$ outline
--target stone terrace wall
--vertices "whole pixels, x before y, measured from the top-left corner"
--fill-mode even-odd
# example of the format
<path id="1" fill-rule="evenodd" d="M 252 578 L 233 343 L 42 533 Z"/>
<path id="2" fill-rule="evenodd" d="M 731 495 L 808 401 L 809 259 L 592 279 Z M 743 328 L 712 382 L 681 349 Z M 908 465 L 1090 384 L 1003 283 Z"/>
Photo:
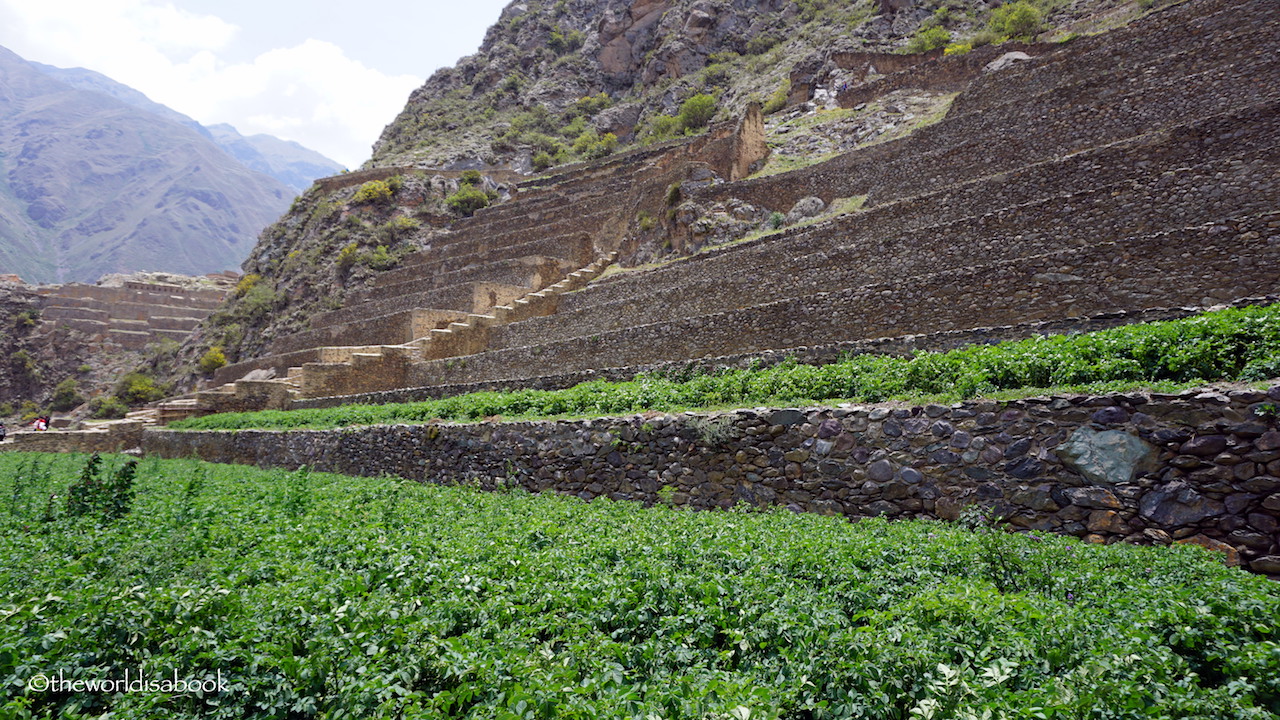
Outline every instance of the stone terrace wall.
<path id="1" fill-rule="evenodd" d="M 1261 572 L 1280 573 L 1280 436 L 1275 415 L 1280 385 L 1268 390 L 1190 391 L 1174 395 L 1121 394 L 972 402 L 949 406 L 812 408 L 625 417 L 575 421 L 463 425 L 392 426 L 324 431 L 190 432 L 148 429 L 142 442 L 146 454 L 290 468 L 306 465 L 316 470 L 373 476 L 385 473 L 433 483 L 476 483 L 487 488 L 516 485 L 533 490 L 654 503 L 661 488 L 670 486 L 674 503 L 700 509 L 727 508 L 740 503 L 859 517 L 876 515 L 954 519 L 966 504 L 994 506 L 1020 528 L 1069 534 L 1095 542 L 1165 543 L 1184 539 L 1221 550 Z"/>
<path id="2" fill-rule="evenodd" d="M 450 170 L 410 167 L 381 167 L 345 173 L 316 180 L 314 184 L 326 193 L 376 180 L 385 180 L 396 175 L 416 173 L 423 173 L 429 176 L 440 176 L 454 180 L 462 176 L 464 170 Z M 480 173 L 500 183 L 515 183 L 525 180 L 527 176 L 508 170 L 480 170 Z"/>
<path id="3" fill-rule="evenodd" d="M 529 378 L 426 386 L 335 397 L 298 399 L 291 402 L 290 409 L 334 407 L 349 404 L 383 404 L 421 401 L 483 391 L 507 391 L 524 389 L 549 390 L 562 389 L 593 380 L 628 381 L 643 373 L 659 374 L 670 377 L 687 377 L 693 374 L 717 372 L 729 368 L 770 367 L 786 361 L 815 365 L 829 364 L 855 354 L 882 354 L 906 356 L 925 351 L 935 352 L 1049 335 L 1091 332 L 1129 324 L 1181 319 L 1205 312 L 1204 307 L 1177 307 L 1111 312 L 1085 317 L 1072 317 L 1054 320 L 850 341 L 705 358 L 618 367 L 595 368 L 574 372 L 552 373 Z M 1274 304 L 1280 295 L 1242 299 L 1232 303 L 1232 307 Z"/>
<path id="4" fill-rule="evenodd" d="M 40 432 L 23 432 L 11 433 L 6 440 L 0 443 L 0 452 L 37 452 L 56 453 L 71 452 L 94 453 L 114 453 L 140 447 L 142 438 L 143 422 L 115 422 L 103 428 L 80 430 L 52 430 Z"/>
<path id="5" fill-rule="evenodd" d="M 716 314 L 630 328 L 532 346 L 492 351 L 466 358 L 466 363 L 425 362 L 411 367 L 411 386 L 511 379 L 536 375 L 539 367 L 562 372 L 734 354 L 753 351 L 955 329 L 982 324 L 997 325 L 1145 307 L 1208 304 L 1273 293 L 1280 278 L 1280 216 L 1273 214 L 1066 250 L 1030 258 L 816 294 Z"/>
<path id="6" fill-rule="evenodd" d="M 1036 86 L 1023 88 L 1021 71 L 1009 70 L 985 76 L 960 96 L 946 120 L 898 140 L 859 150 L 803 170 L 692 191 L 691 197 L 703 205 L 735 197 L 758 206 L 787 210 L 799 199 L 818 190 L 823 199 L 868 194 L 872 203 L 925 193 L 965 177 L 981 177 L 1148 132 L 1187 118 L 1225 113 L 1275 100 L 1280 63 L 1270 48 L 1280 41 L 1280 24 L 1268 2 L 1255 0 L 1222 13 L 1242 34 L 1235 44 L 1216 45 L 1216 52 L 1200 52 L 1205 39 L 1196 32 L 1195 11 L 1215 4 L 1187 2 L 1174 9 L 1191 29 L 1172 28 L 1154 37 L 1151 24 L 1141 23 L 1119 32 L 1133 37 L 1113 44 L 1107 41 L 1113 34 L 1083 40 L 1069 59 L 1044 65 L 1043 92 Z M 1131 46 L 1146 49 L 1131 65 L 1118 68 L 1114 48 Z M 1106 71 L 1091 70 L 1087 61 L 1105 64 Z"/>
<path id="7" fill-rule="evenodd" d="M 1280 152 L 1274 147 L 1245 156 L 1124 181 L 1078 193 L 1054 195 L 1051 181 L 1042 186 L 1044 200 L 899 234 L 891 223 L 880 223 L 880 212 L 874 210 L 795 232 L 784 238 L 680 263 L 567 295 L 557 314 L 496 329 L 491 348 L 514 347 L 722 311 L 797 295 L 848 288 L 1037 255 L 1145 233 L 1154 233 L 1273 209 L 1280 186 Z M 982 307 L 974 307 L 974 324 L 989 324 Z M 1005 186 L 1016 180 L 1004 177 Z"/>

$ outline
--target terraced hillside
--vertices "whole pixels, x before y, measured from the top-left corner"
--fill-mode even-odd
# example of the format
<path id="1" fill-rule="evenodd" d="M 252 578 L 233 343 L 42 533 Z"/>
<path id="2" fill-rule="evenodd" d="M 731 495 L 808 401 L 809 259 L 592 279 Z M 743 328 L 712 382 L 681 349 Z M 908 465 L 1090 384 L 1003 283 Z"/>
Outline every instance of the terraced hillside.
<path id="1" fill-rule="evenodd" d="M 759 158 L 760 130 L 749 120 L 711 141 L 667 144 L 524 183 L 511 202 L 476 216 L 450 245 L 424 251 L 341 309 L 316 317 L 308 333 L 276 341 L 273 356 L 225 368 L 220 382 L 266 366 L 292 378 L 271 391 L 275 408 L 318 398 L 418 387 L 427 396 L 492 384 L 571 382 L 600 370 L 847 343 L 876 338 L 956 332 L 973 328 L 1053 322 L 1180 306 L 1207 306 L 1272 293 L 1277 288 L 1277 174 L 1280 73 L 1274 52 L 1280 25 L 1271 3 L 1195 0 L 1162 10 L 1126 28 L 1045 48 L 1038 57 L 982 72 L 968 82 L 943 120 L 897 140 L 866 146 L 800 170 L 739 180 Z M 639 218 L 664 213 L 680 180 L 679 196 L 699 206 L 732 202 L 784 213 L 803 198 L 866 197 L 863 210 L 653 267 L 612 274 L 530 312 L 517 310 L 567 272 L 619 251 L 623 265 L 636 256 Z M 263 404 L 244 388 L 220 390 L 236 410 Z M 449 342 L 416 342 L 451 327 Z M 891 74 L 868 83 L 901 88 Z M 203 410 L 229 406 L 209 400 Z M 903 71 L 923 77 L 918 64 Z"/>

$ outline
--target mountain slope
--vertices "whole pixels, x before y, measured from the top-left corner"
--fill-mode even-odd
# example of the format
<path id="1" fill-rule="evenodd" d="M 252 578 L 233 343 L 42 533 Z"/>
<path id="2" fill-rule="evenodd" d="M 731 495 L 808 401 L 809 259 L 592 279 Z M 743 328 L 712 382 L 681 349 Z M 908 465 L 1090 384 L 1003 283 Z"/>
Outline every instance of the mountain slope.
<path id="1" fill-rule="evenodd" d="M 204 128 L 220 147 L 250 169 L 269 175 L 292 188 L 299 193 L 304 192 L 316 179 L 337 174 L 346 169 L 342 165 L 293 141 L 288 141 L 266 134 L 242 135 L 230 124 L 217 124 Z"/>
<path id="2" fill-rule="evenodd" d="M 0 48 L 0 267 L 36 282 L 91 281 L 106 273 L 143 269 L 195 274 L 236 267 L 248 255 L 258 232 L 287 208 L 293 196 L 289 188 L 269 177 L 248 170 L 199 133 L 98 92 L 78 90 L 47 76 L 14 54 Z"/>
<path id="3" fill-rule="evenodd" d="M 339 173 L 345 169 L 343 165 L 297 143 L 262 134 L 243 136 L 232 125 L 220 124 L 206 127 L 195 120 L 164 105 L 151 100 L 144 94 L 97 72 L 81 68 L 66 69 L 29 61 L 31 65 L 53 78 L 78 89 L 104 93 L 134 107 L 189 127 L 212 141 L 247 167 L 275 178 L 299 193 L 305 191 L 314 180 Z"/>

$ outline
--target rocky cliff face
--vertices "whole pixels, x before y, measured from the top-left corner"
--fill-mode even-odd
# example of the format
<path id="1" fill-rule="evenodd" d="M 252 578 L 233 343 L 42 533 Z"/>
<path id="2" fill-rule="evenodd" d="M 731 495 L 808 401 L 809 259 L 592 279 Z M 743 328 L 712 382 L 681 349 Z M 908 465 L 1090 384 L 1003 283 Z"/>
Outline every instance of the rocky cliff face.
<path id="1" fill-rule="evenodd" d="M 506 8 L 477 53 L 437 72 L 418 90 L 376 143 L 370 165 L 411 165 L 452 168 L 506 167 L 527 170 L 583 157 L 579 138 L 584 131 L 615 134 L 623 143 L 669 136 L 673 130 L 662 117 L 675 115 L 686 98 L 703 93 L 715 96 L 715 119 L 726 119 L 740 113 L 749 101 L 786 97 L 788 76 L 797 65 L 818 72 L 839 52 L 889 52 L 920 47 L 919 32 L 935 27 L 952 43 L 980 43 L 993 40 L 989 25 L 997 0 L 692 0 L 517 0 Z M 1115 0 L 1079 0 L 1071 4 L 1039 2 L 1040 39 L 1062 38 L 1072 31 L 1083 32 L 1125 20 L 1114 12 L 1129 5 Z M 550 159 L 536 160 L 538 152 L 546 152 Z"/>
<path id="2" fill-rule="evenodd" d="M 0 269 L 36 282 L 94 281 L 104 273 L 146 269 L 194 274 L 236 268 L 251 250 L 257 233 L 287 208 L 294 194 L 289 187 L 241 165 L 207 138 L 189 127 L 135 108 L 106 94 L 77 89 L 50 77 L 7 50 L 0 48 Z"/>

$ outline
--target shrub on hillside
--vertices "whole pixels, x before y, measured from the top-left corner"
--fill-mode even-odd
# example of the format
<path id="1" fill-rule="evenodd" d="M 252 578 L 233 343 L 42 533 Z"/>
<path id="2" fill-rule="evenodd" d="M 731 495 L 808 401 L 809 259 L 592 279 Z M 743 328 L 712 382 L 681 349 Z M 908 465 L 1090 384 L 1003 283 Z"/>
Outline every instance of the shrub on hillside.
<path id="1" fill-rule="evenodd" d="M 788 78 L 773 92 L 763 105 L 762 112 L 765 115 L 770 115 L 782 109 L 786 106 L 790 90 L 790 83 Z"/>
<path id="2" fill-rule="evenodd" d="M 576 138 L 573 145 L 574 152 L 585 159 L 596 159 L 604 157 L 614 152 L 618 144 L 616 136 L 612 133 L 599 134 L 594 128 L 585 131 Z"/>
<path id="3" fill-rule="evenodd" d="M 117 419 L 125 417 L 129 410 L 129 406 L 118 398 L 113 396 L 102 396 L 91 400 L 89 406 L 91 417 L 95 419 Z"/>
<path id="4" fill-rule="evenodd" d="M 381 180 L 374 180 L 365 183 L 358 189 L 352 199 L 352 204 L 369 204 L 384 205 L 390 203 L 394 193 L 389 183 Z"/>
<path id="5" fill-rule="evenodd" d="M 532 156 L 531 163 L 535 171 L 541 172 L 555 165 L 555 157 L 546 151 L 539 151 Z"/>
<path id="6" fill-rule="evenodd" d="M 202 374 L 209 375 L 227 364 L 227 360 L 223 348 L 219 346 L 211 347 L 202 355 L 197 364 L 198 369 Z"/>
<path id="7" fill-rule="evenodd" d="M 938 25 L 927 28 L 923 28 L 912 37 L 906 46 L 906 50 L 910 53 L 917 53 L 926 52 L 943 47 L 951 42 L 951 35 L 946 29 Z"/>
<path id="8" fill-rule="evenodd" d="M 989 23 L 990 29 L 1003 37 L 1012 38 L 1029 39 L 1040 31 L 1043 18 L 1043 13 L 1035 6 L 1024 0 L 1008 4 L 995 9 L 992 13 Z"/>
<path id="9" fill-rule="evenodd" d="M 166 396 L 168 388 L 161 384 L 157 384 L 156 380 L 150 376 L 140 372 L 132 372 L 125 375 L 116 385 L 115 394 L 120 400 L 130 405 L 135 405 L 158 400 Z"/>
<path id="10" fill-rule="evenodd" d="M 84 399 L 78 391 L 78 384 L 75 379 L 69 378 L 57 384 L 50 402 L 50 407 L 55 411 L 68 411 L 83 403 Z"/>
<path id="11" fill-rule="evenodd" d="M 716 98 L 712 95 L 703 93 L 690 97 L 683 102 L 678 116 L 680 126 L 686 130 L 696 130 L 705 127 L 715 115 L 716 109 Z"/>
<path id="12" fill-rule="evenodd" d="M 480 209 L 488 206 L 492 199 L 482 190 L 474 185 L 467 184 L 460 187 L 458 191 L 446 197 L 446 203 L 452 211 L 464 216 L 470 216 Z"/>

